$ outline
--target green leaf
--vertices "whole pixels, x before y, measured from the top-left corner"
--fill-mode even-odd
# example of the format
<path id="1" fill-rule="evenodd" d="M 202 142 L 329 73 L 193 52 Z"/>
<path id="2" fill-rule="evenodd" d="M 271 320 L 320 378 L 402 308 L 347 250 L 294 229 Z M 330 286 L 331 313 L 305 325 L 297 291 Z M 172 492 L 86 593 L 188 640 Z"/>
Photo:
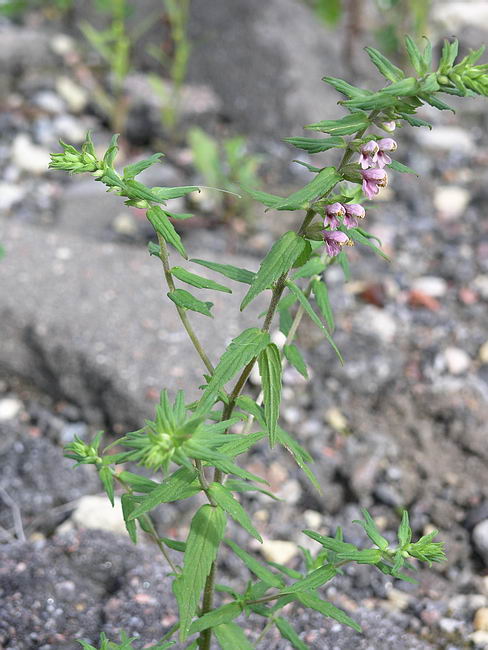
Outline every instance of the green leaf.
<path id="1" fill-rule="evenodd" d="M 234 623 L 228 623 L 215 627 L 213 630 L 219 644 L 222 650 L 253 650 L 253 646 L 248 641 L 243 630 L 239 626 Z"/>
<path id="2" fill-rule="evenodd" d="M 357 547 L 352 544 L 344 542 L 342 540 L 335 538 L 322 536 L 314 531 L 308 530 L 303 530 L 302 532 L 322 545 L 326 549 L 332 551 L 336 553 L 347 553 L 357 551 Z"/>
<path id="3" fill-rule="evenodd" d="M 176 266 L 171 269 L 172 274 L 181 281 L 198 288 L 205 288 L 224 292 L 228 293 L 232 293 L 231 289 L 230 289 L 211 280 L 192 273 L 181 267 Z"/>
<path id="4" fill-rule="evenodd" d="M 189 635 L 195 634 L 209 628 L 214 628 L 217 626 L 233 621 L 242 611 L 242 605 L 239 603 L 234 601 L 217 608 L 205 614 L 193 622 L 189 630 Z"/>
<path id="5" fill-rule="evenodd" d="M 360 626 L 344 612 L 330 603 L 322 600 L 313 594 L 309 593 L 298 593 L 297 597 L 304 606 L 315 610 L 327 617 L 332 618 L 340 623 L 348 626 L 359 632 L 362 631 Z"/>
<path id="6" fill-rule="evenodd" d="M 298 466 L 300 467 L 312 484 L 320 494 L 322 492 L 321 487 L 314 474 L 307 464 L 313 460 L 306 450 L 302 448 L 297 441 L 292 438 L 293 437 L 278 426 L 277 433 L 278 441 L 290 452 Z"/>
<path id="7" fill-rule="evenodd" d="M 281 501 L 278 497 L 271 492 L 261 487 L 245 481 L 237 479 L 228 479 L 226 482 L 226 486 L 229 490 L 237 492 L 242 492 L 257 491 L 268 496 L 274 500 Z"/>
<path id="8" fill-rule="evenodd" d="M 180 468 L 154 489 L 144 498 L 136 509 L 130 514 L 129 519 L 135 519 L 154 508 L 162 503 L 170 502 L 185 499 L 197 494 L 201 490 L 200 485 L 196 483 L 197 471 L 186 468 Z"/>
<path id="9" fill-rule="evenodd" d="M 239 547 L 236 543 L 229 539 L 225 539 L 224 541 L 243 562 L 250 571 L 266 584 L 273 587 L 280 588 L 283 586 L 283 581 L 281 577 L 276 575 L 260 563 L 251 555 Z"/>
<path id="10" fill-rule="evenodd" d="M 403 71 L 391 62 L 376 49 L 371 47 L 366 47 L 365 49 L 370 59 L 384 77 L 393 83 L 404 79 L 405 75 Z"/>
<path id="11" fill-rule="evenodd" d="M 180 552 L 184 552 L 186 548 L 186 543 L 181 541 L 175 540 L 165 537 L 159 537 L 160 541 L 173 550 Z"/>
<path id="12" fill-rule="evenodd" d="M 137 175 L 146 169 L 158 162 L 159 160 L 164 154 L 160 153 L 156 153 L 149 158 L 130 165 L 126 166 L 123 171 L 123 176 L 124 180 L 134 179 Z"/>
<path id="13" fill-rule="evenodd" d="M 427 127 L 432 130 L 432 125 L 424 120 L 420 119 L 421 118 L 414 117 L 403 112 L 399 112 L 398 115 L 410 125 L 416 127 Z"/>
<path id="14" fill-rule="evenodd" d="M 216 558 L 219 546 L 223 538 L 226 525 L 226 518 L 223 509 L 206 504 L 199 508 L 192 520 L 185 550 L 183 572 L 173 583 L 174 592 L 178 603 L 180 619 L 180 641 L 184 641 L 188 634 L 192 619 L 196 612 L 205 582 L 210 572 L 212 564 Z"/>
<path id="15" fill-rule="evenodd" d="M 305 295 L 297 285 L 292 282 L 288 281 L 287 285 L 290 290 L 297 298 L 310 318 L 319 328 L 323 333 L 330 344 L 336 353 L 342 364 L 344 362 L 341 354 L 330 334 L 320 319 L 314 311 Z"/>
<path id="16" fill-rule="evenodd" d="M 200 400 L 197 412 L 197 414 L 206 413 L 212 406 L 217 395 L 220 390 L 239 370 L 243 368 L 261 352 L 269 343 L 269 334 L 262 331 L 256 328 L 250 328 L 245 330 L 231 342 L 222 356 Z"/>
<path id="17" fill-rule="evenodd" d="M 196 263 L 219 273 L 230 279 L 241 283 L 250 284 L 252 283 L 256 274 L 253 272 L 237 267 L 230 265 L 216 263 L 193 258 L 189 261 Z"/>
<path id="18" fill-rule="evenodd" d="M 241 311 L 258 295 L 266 289 L 282 275 L 288 271 L 292 266 L 305 247 L 305 240 L 292 231 L 288 231 L 275 243 L 262 262 L 249 290 L 243 300 L 240 307 Z"/>
<path id="19" fill-rule="evenodd" d="M 175 247 L 178 252 L 186 259 L 188 258 L 180 237 L 176 231 L 173 225 L 169 220 L 165 213 L 160 206 L 153 206 L 147 210 L 146 214 L 148 219 L 151 223 L 156 231 L 160 234 L 167 243 Z"/>
<path id="20" fill-rule="evenodd" d="M 177 213 L 170 211 L 165 208 L 164 211 L 167 216 L 174 219 L 181 220 L 185 220 L 193 217 L 194 215 L 190 213 Z"/>
<path id="21" fill-rule="evenodd" d="M 378 247 L 374 244 L 357 229 L 354 228 L 346 231 L 350 238 L 357 242 L 367 246 L 371 248 L 375 253 L 390 263 L 391 259 Z"/>
<path id="22" fill-rule="evenodd" d="M 185 196 L 185 195 L 196 191 L 200 192 L 200 188 L 197 186 L 182 186 L 180 187 L 169 188 L 167 187 L 155 187 L 151 188 L 151 193 L 158 198 L 159 201 L 164 201 Z"/>
<path id="23" fill-rule="evenodd" d="M 442 51 L 441 59 L 439 65 L 439 70 L 443 72 L 449 72 L 453 65 L 458 54 L 459 44 L 456 38 L 451 44 L 447 39 L 445 39 Z"/>
<path id="24" fill-rule="evenodd" d="M 363 527 L 370 540 L 383 551 L 389 548 L 389 543 L 387 539 L 382 536 L 376 524 L 371 516 L 365 508 L 361 509 L 364 521 L 358 520 L 353 521 L 353 523 L 357 523 Z"/>
<path id="25" fill-rule="evenodd" d="M 310 277 L 314 275 L 317 275 L 323 272 L 326 266 L 325 262 L 321 258 L 317 256 L 312 256 L 293 276 L 293 280 L 305 277 Z"/>
<path id="26" fill-rule="evenodd" d="M 327 120 L 305 126 L 304 128 L 310 130 L 315 130 L 331 134 L 335 136 L 350 135 L 354 134 L 368 127 L 369 123 L 368 117 L 362 113 L 354 113 L 337 120 Z"/>
<path id="27" fill-rule="evenodd" d="M 335 259 L 339 262 L 342 269 L 344 276 L 346 282 L 349 282 L 351 278 L 350 266 L 346 252 L 343 249 Z"/>
<path id="28" fill-rule="evenodd" d="M 308 373 L 307 366 L 298 348 L 293 344 L 284 345 L 283 350 L 286 358 L 295 369 L 306 379 L 308 378 Z"/>
<path id="29" fill-rule="evenodd" d="M 354 86 L 341 79 L 332 77 L 325 77 L 321 80 L 327 83 L 333 87 L 339 92 L 350 98 L 364 97 L 372 93 L 367 90 L 361 89 Z"/>
<path id="30" fill-rule="evenodd" d="M 449 110 L 455 113 L 455 110 L 451 106 L 434 96 L 426 94 L 423 94 L 419 97 L 424 101 L 439 110 Z"/>
<path id="31" fill-rule="evenodd" d="M 237 500 L 233 496 L 229 489 L 219 483 L 212 483 L 209 487 L 209 494 L 221 508 L 225 511 L 251 535 L 261 543 L 263 541 L 260 535 L 254 526 L 248 514 Z"/>
<path id="32" fill-rule="evenodd" d="M 333 313 L 329 298 L 327 286 L 325 282 L 318 278 L 312 282 L 312 290 L 316 300 L 317 305 L 326 322 L 331 334 L 334 330 L 335 326 Z"/>
<path id="33" fill-rule="evenodd" d="M 259 370 L 262 381 L 262 386 L 264 398 L 264 411 L 268 434 L 269 434 L 270 446 L 274 446 L 276 439 L 276 428 L 279 417 L 282 387 L 282 367 L 280 353 L 277 347 L 274 343 L 270 343 L 258 356 L 258 360 Z"/>
<path id="34" fill-rule="evenodd" d="M 414 170 L 407 166 L 393 159 L 391 163 L 387 165 L 390 168 L 400 172 L 412 174 L 419 176 Z"/>
<path id="35" fill-rule="evenodd" d="M 289 587 L 285 587 L 283 591 L 287 593 L 296 593 L 316 589 L 332 579 L 337 573 L 337 571 L 333 565 L 330 564 L 319 567 L 306 576 Z"/>
<path id="36" fill-rule="evenodd" d="M 213 302 L 204 302 L 196 298 L 191 294 L 185 290 L 181 289 L 177 289 L 173 291 L 166 294 L 176 305 L 182 308 L 197 312 L 212 318 L 213 316 L 210 310 L 213 306 Z"/>
<path id="37" fill-rule="evenodd" d="M 104 166 L 111 168 L 113 167 L 113 164 L 118 151 L 118 143 L 117 145 L 119 134 L 114 134 L 111 139 L 111 141 L 103 159 Z"/>
<path id="38" fill-rule="evenodd" d="M 344 148 L 346 145 L 344 138 L 338 137 L 331 137 L 323 139 L 294 137 L 289 138 L 284 138 L 283 141 L 299 149 L 305 150 L 311 154 L 322 152 L 334 148 Z"/>
<path id="39" fill-rule="evenodd" d="M 113 507 L 114 505 L 114 480 L 113 476 L 112 471 L 109 467 L 102 467 L 99 471 L 99 477 L 103 485 L 105 491 Z"/>
<path id="40" fill-rule="evenodd" d="M 382 551 L 378 549 L 366 549 L 362 550 L 358 550 L 347 552 L 337 554 L 337 560 L 346 560 L 353 561 L 359 564 L 377 564 L 382 558 Z"/>
<path id="41" fill-rule="evenodd" d="M 128 533 L 131 540 L 134 544 L 137 543 L 137 530 L 135 521 L 128 519 L 129 515 L 133 512 L 135 505 L 133 498 L 128 494 L 123 494 L 121 498 L 122 511 L 125 524 Z"/>
<path id="42" fill-rule="evenodd" d="M 403 548 L 409 544 L 410 544 L 412 536 L 412 531 L 409 524 L 409 518 L 408 513 L 405 509 L 402 514 L 402 518 L 401 523 L 398 530 L 398 537 L 399 545 Z"/>
<path id="43" fill-rule="evenodd" d="M 408 582 L 412 584 L 419 584 L 416 580 L 404 573 L 397 571 L 393 572 L 393 567 L 384 562 L 380 561 L 375 565 L 383 574 L 393 576 L 398 579 Z"/>
<path id="44" fill-rule="evenodd" d="M 422 57 L 421 53 L 417 46 L 409 35 L 405 35 L 405 43 L 408 55 L 413 66 L 416 71 L 419 75 L 423 75 L 426 71 Z"/>
<path id="45" fill-rule="evenodd" d="M 422 60 L 424 67 L 425 71 L 429 70 L 432 63 L 432 46 L 430 40 L 425 36 L 423 36 L 425 42 L 425 46 L 424 51 L 422 55 Z"/>
<path id="46" fill-rule="evenodd" d="M 231 438 L 220 447 L 220 452 L 231 457 L 234 457 L 248 451 L 248 450 L 267 435 L 263 432 L 257 432 L 255 433 L 241 436 L 233 435 L 228 438 Z"/>
<path id="47" fill-rule="evenodd" d="M 299 637 L 292 626 L 287 620 L 282 617 L 275 617 L 275 623 L 281 635 L 285 640 L 289 641 L 296 650 L 310 650 L 309 646 L 304 643 Z"/>
<path id="48" fill-rule="evenodd" d="M 272 194 L 257 190 L 252 189 L 247 187 L 242 188 L 254 199 L 269 208 L 273 208 L 277 204 L 283 200 L 283 198 Z"/>
<path id="49" fill-rule="evenodd" d="M 334 167 L 326 167 L 315 176 L 312 181 L 296 192 L 292 194 L 273 207 L 277 210 L 297 210 L 308 209 L 314 201 L 325 196 L 338 182 L 342 180 L 342 176 L 337 171 Z"/>
<path id="50" fill-rule="evenodd" d="M 318 173 L 322 170 L 320 169 L 322 168 L 314 166 L 304 161 L 298 160 L 299 159 L 295 159 L 292 161 L 304 167 L 309 171 L 313 173 Z"/>
<path id="51" fill-rule="evenodd" d="M 117 475 L 120 479 L 122 481 L 127 484 L 136 492 L 149 493 L 159 485 L 158 483 L 144 476 L 136 474 L 126 471 L 122 471 Z"/>

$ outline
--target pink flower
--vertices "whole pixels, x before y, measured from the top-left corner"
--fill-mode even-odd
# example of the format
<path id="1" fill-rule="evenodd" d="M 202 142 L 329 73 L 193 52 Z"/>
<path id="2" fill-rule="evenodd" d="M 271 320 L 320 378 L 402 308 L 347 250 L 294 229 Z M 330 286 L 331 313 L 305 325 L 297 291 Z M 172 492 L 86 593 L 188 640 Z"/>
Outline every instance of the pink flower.
<path id="1" fill-rule="evenodd" d="M 330 257 L 334 257 L 339 254 L 342 246 L 350 241 L 348 236 L 341 231 L 332 231 L 324 230 L 322 232 L 324 239 L 326 249 L 327 253 Z"/>
<path id="2" fill-rule="evenodd" d="M 340 226 L 339 216 L 344 216 L 345 210 L 342 204 L 337 202 L 327 206 L 325 209 L 324 224 L 325 227 L 329 226 L 331 230 L 335 230 Z"/>
<path id="3" fill-rule="evenodd" d="M 363 170 L 375 165 L 377 161 L 377 156 L 379 149 L 378 145 L 375 140 L 371 140 L 361 146 L 360 151 L 360 157 L 359 162 Z"/>
<path id="4" fill-rule="evenodd" d="M 377 164 L 379 168 L 383 168 L 385 165 L 390 164 L 392 160 L 388 153 L 397 150 L 397 145 L 396 141 L 391 138 L 385 138 L 378 141 L 377 144 L 379 148 L 379 151 L 377 155 Z"/>
<path id="5" fill-rule="evenodd" d="M 358 227 L 358 223 L 357 219 L 363 219 L 365 216 L 365 210 L 362 205 L 358 204 L 345 204 L 345 215 L 343 220 L 344 224 L 347 229 Z"/>
<path id="6" fill-rule="evenodd" d="M 386 171 L 377 168 L 373 169 L 362 170 L 361 174 L 363 178 L 362 187 L 363 191 L 368 198 L 371 199 L 378 193 L 381 187 L 386 187 L 388 180 Z"/>

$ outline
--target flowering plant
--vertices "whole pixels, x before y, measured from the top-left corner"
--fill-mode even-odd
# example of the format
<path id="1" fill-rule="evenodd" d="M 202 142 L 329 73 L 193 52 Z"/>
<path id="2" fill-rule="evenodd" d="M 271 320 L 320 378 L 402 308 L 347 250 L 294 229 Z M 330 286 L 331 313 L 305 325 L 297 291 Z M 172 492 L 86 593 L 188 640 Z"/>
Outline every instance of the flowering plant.
<path id="1" fill-rule="evenodd" d="M 263 634 L 274 625 L 285 640 L 301 650 L 307 647 L 281 612 L 288 603 L 297 602 L 358 630 L 359 626 L 347 614 L 322 598 L 319 589 L 339 574 L 346 563 L 370 564 L 384 574 L 403 580 L 412 580 L 403 570 L 414 568 L 412 561 L 437 562 L 444 560 L 443 543 L 434 541 L 436 530 L 413 543 L 407 512 L 403 513 L 395 543 L 384 537 L 366 510 L 360 523 L 373 546 L 362 549 L 344 541 L 341 529 L 331 538 L 307 529 L 304 533 L 320 545 L 316 559 L 306 554 L 302 572 L 276 563 L 263 563 L 224 535 L 229 516 L 260 543 L 261 535 L 236 495 L 254 491 L 268 493 L 263 479 L 239 465 L 238 458 L 264 439 L 287 449 L 315 487 L 321 489 L 310 467 L 311 455 L 279 424 L 282 369 L 287 362 L 307 377 L 307 365 L 293 340 L 304 315 L 316 325 L 342 362 L 342 356 L 333 339 L 334 320 L 324 272 L 338 261 L 346 274 L 350 273 L 345 245 L 361 244 L 386 257 L 362 224 L 366 214 L 362 199 L 372 199 L 386 185 L 389 171 L 413 172 L 390 156 L 398 147 L 391 135 L 398 125 L 430 126 L 415 114 L 425 102 L 443 111 L 450 108 L 439 97 L 439 93 L 488 96 L 488 65 L 475 65 L 483 50 L 474 51 L 457 63 L 458 42 L 445 43 L 437 70 L 432 71 L 432 52 L 428 41 L 422 53 L 408 36 L 405 47 L 418 76 L 410 78 L 375 49 L 366 48 L 372 62 L 390 83 L 376 93 L 353 86 L 340 79 L 327 77 L 323 80 L 343 94 L 347 115 L 337 120 L 326 120 L 305 127 L 326 134 L 325 138 L 289 137 L 286 142 L 313 155 L 339 147 L 344 153 L 338 166 L 315 167 L 303 162 L 313 176 L 312 181 L 286 198 L 250 189 L 249 194 L 270 209 L 306 212 L 297 231 L 288 231 L 276 241 L 256 272 L 211 261 L 193 259 L 193 267 L 171 266 L 168 246 L 186 260 L 187 252 L 173 224 L 191 215 L 173 213 L 166 202 L 199 190 L 195 187 L 147 187 L 135 179 L 140 172 L 159 161 L 160 153 L 116 172 L 117 139 L 115 135 L 103 158 L 98 157 L 89 135 L 80 151 L 62 142 L 63 152 L 52 155 L 51 167 L 74 173 L 89 172 L 110 191 L 123 197 L 127 205 L 145 209 L 158 241 L 149 243 L 149 253 L 160 259 L 168 293 L 204 367 L 204 382 L 199 399 L 189 404 L 181 390 L 172 400 L 164 389 L 153 420 L 147 420 L 140 430 L 126 434 L 117 443 L 125 449 L 114 454 L 100 449 L 101 435 L 89 444 L 77 439 L 66 448 L 66 455 L 80 464 L 94 464 L 112 504 L 116 485 L 120 486 L 123 513 L 129 537 L 136 542 L 139 528 L 153 538 L 170 567 L 180 620 L 161 638 L 162 649 L 176 632 L 189 649 L 209 650 L 213 634 L 222 649 L 253 647 L 235 619 L 252 613 L 266 620 Z M 193 271 L 202 266 L 248 288 L 240 306 L 243 311 L 261 292 L 272 291 L 262 325 L 245 330 L 232 340 L 216 364 L 208 357 L 188 317 L 191 311 L 212 317 L 212 303 L 198 298 L 177 283 L 205 290 L 231 292 L 230 288 Z M 208 501 L 195 512 L 185 543 L 159 536 L 149 513 L 161 505 L 199 494 Z M 244 563 L 252 577 L 242 591 L 219 585 L 226 599 L 214 605 L 218 553 L 222 542 Z M 256 363 L 261 377 L 262 391 L 257 401 L 242 393 Z M 280 349 L 272 340 L 270 333 L 276 313 L 286 341 Z M 155 472 L 152 479 L 116 466 L 137 463 Z"/>

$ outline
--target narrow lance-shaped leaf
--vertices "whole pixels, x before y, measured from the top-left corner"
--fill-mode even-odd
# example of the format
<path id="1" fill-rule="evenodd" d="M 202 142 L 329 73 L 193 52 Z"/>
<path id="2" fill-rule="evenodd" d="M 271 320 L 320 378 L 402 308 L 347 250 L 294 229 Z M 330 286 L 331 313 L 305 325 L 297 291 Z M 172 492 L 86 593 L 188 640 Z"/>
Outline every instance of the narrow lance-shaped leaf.
<path id="1" fill-rule="evenodd" d="M 128 519 L 134 508 L 134 502 L 132 497 L 128 494 L 123 494 L 121 498 L 122 511 L 127 531 L 131 540 L 134 544 L 137 543 L 137 538 L 136 521 Z"/>
<path id="2" fill-rule="evenodd" d="M 209 494 L 220 507 L 225 511 L 252 536 L 262 543 L 263 540 L 254 526 L 249 516 L 242 506 L 233 496 L 229 489 L 219 483 L 212 483 L 209 487 Z"/>
<path id="3" fill-rule="evenodd" d="M 197 288 L 203 288 L 220 291 L 228 293 L 232 293 L 231 289 L 206 278 L 200 276 L 192 273 L 181 267 L 176 266 L 171 269 L 172 274 L 181 281 Z"/>
<path id="4" fill-rule="evenodd" d="M 140 173 L 151 166 L 157 163 L 164 154 L 160 153 L 155 153 L 150 158 L 138 162 L 124 167 L 123 175 L 124 180 L 133 179 Z"/>
<path id="5" fill-rule="evenodd" d="M 289 641 L 296 650 L 310 650 L 309 646 L 304 643 L 300 638 L 292 626 L 285 618 L 281 617 L 275 617 L 275 623 L 281 635 L 285 640 Z"/>
<path id="6" fill-rule="evenodd" d="M 274 446 L 276 439 L 276 429 L 279 416 L 282 385 L 282 367 L 280 354 L 276 345 L 272 343 L 262 351 L 258 357 L 258 364 L 262 383 L 264 398 L 264 407 L 265 419 L 269 436 L 270 446 Z"/>
<path id="7" fill-rule="evenodd" d="M 320 319 L 314 311 L 305 295 L 298 286 L 291 282 L 287 282 L 287 285 L 292 293 L 295 295 L 313 322 L 319 327 L 336 353 L 342 364 L 344 362 L 340 352 L 328 331 Z"/>
<path id="8" fill-rule="evenodd" d="M 327 285 L 321 280 L 317 278 L 312 282 L 312 288 L 318 307 L 324 318 L 331 333 L 333 332 L 335 326 L 333 313 L 329 298 Z"/>
<path id="9" fill-rule="evenodd" d="M 253 650 L 254 646 L 248 641 L 243 630 L 235 623 L 231 622 L 215 627 L 213 631 L 222 650 Z"/>
<path id="10" fill-rule="evenodd" d="M 197 475 L 196 471 L 185 468 L 180 468 L 154 489 L 144 498 L 136 509 L 129 515 L 128 519 L 135 519 L 162 503 L 170 502 L 190 497 L 199 492 L 202 489 L 196 481 Z"/>
<path id="11" fill-rule="evenodd" d="M 320 567 L 312 572 L 289 587 L 285 587 L 283 591 L 285 593 L 295 593 L 317 589 L 324 584 L 332 579 L 337 573 L 337 571 L 333 565 L 329 564 Z"/>
<path id="12" fill-rule="evenodd" d="M 323 600 L 311 593 L 297 593 L 297 598 L 305 607 L 313 609 L 325 616 L 332 618 L 343 624 L 348 626 L 361 633 L 361 627 L 351 618 L 344 612 L 330 603 Z"/>
<path id="13" fill-rule="evenodd" d="M 102 467 L 99 472 L 99 477 L 103 485 L 105 491 L 113 507 L 114 505 L 114 480 L 113 476 L 112 471 L 109 467 Z"/>
<path id="14" fill-rule="evenodd" d="M 242 605 L 235 601 L 224 605 L 205 614 L 193 622 L 189 630 L 189 635 L 198 633 L 206 629 L 215 627 L 233 621 L 242 611 Z"/>
<path id="15" fill-rule="evenodd" d="M 304 150 L 312 154 L 326 151 L 333 148 L 343 148 L 347 145 L 343 137 L 331 137 L 323 139 L 311 138 L 292 137 L 290 138 L 284 138 L 284 142 L 290 144 L 299 149 Z"/>
<path id="16" fill-rule="evenodd" d="M 402 80 L 405 76 L 404 72 L 396 66 L 377 50 L 371 47 L 366 47 L 365 49 L 370 59 L 384 77 L 392 82 L 396 82 Z"/>
<path id="17" fill-rule="evenodd" d="M 273 587 L 280 588 L 283 586 L 283 580 L 267 568 L 265 567 L 252 556 L 232 541 L 226 538 L 225 542 L 243 562 L 251 572 L 257 576 L 261 580 L 268 585 Z"/>
<path id="18" fill-rule="evenodd" d="M 326 120 L 306 126 L 304 129 L 321 131 L 335 136 L 350 135 L 354 134 L 369 126 L 369 122 L 367 116 L 363 113 L 354 113 L 338 120 Z"/>
<path id="19" fill-rule="evenodd" d="M 295 369 L 306 379 L 308 378 L 308 373 L 307 366 L 300 352 L 297 347 L 293 343 L 288 345 L 284 345 L 283 350 L 286 358 Z"/>
<path id="20" fill-rule="evenodd" d="M 224 534 L 226 525 L 226 517 L 221 507 L 214 507 L 210 505 L 203 505 L 196 513 L 192 520 L 185 550 L 183 572 L 173 583 L 174 592 L 178 603 L 180 618 L 180 641 L 184 641 L 188 634 L 192 619 L 195 615 L 203 588 L 217 554 L 219 546 Z"/>
<path id="21" fill-rule="evenodd" d="M 182 289 L 176 289 L 175 291 L 169 292 L 166 295 L 179 307 L 200 313 L 209 317 L 213 317 L 211 312 L 212 302 L 205 302 L 198 299 L 187 291 Z"/>
<path id="22" fill-rule="evenodd" d="M 220 389 L 241 369 L 254 359 L 269 342 L 269 335 L 256 328 L 248 328 L 232 341 L 222 356 L 201 398 L 196 414 L 206 413 L 211 408 Z"/>
<path id="23" fill-rule="evenodd" d="M 164 212 L 160 206 L 153 206 L 147 210 L 147 217 L 155 229 L 163 238 L 167 243 L 175 247 L 178 252 L 186 259 L 188 258 L 180 237 Z"/>
<path id="24" fill-rule="evenodd" d="M 253 281 L 249 290 L 243 300 L 240 307 L 241 311 L 257 296 L 291 268 L 305 247 L 305 240 L 292 231 L 288 231 L 273 246 L 264 259 Z"/>
<path id="25" fill-rule="evenodd" d="M 334 167 L 326 167 L 315 176 L 312 181 L 296 192 L 289 196 L 281 202 L 274 205 L 274 209 L 279 210 L 297 210 L 308 209 L 314 201 L 326 195 L 342 178 L 342 177 Z"/>
<path id="26" fill-rule="evenodd" d="M 234 281 L 247 284 L 251 284 L 255 277 L 255 273 L 235 266 L 217 263 L 199 259 L 191 259 L 190 261 L 215 271 Z"/>

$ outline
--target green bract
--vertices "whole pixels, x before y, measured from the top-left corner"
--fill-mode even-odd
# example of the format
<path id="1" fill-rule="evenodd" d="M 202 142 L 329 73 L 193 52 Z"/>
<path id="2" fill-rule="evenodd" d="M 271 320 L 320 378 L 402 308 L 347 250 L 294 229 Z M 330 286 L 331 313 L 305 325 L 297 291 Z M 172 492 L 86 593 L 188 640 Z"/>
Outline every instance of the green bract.
<path id="1" fill-rule="evenodd" d="M 303 548 L 302 571 L 262 560 L 224 536 L 228 517 L 261 543 L 259 526 L 247 513 L 238 495 L 256 491 L 273 496 L 265 487 L 267 481 L 239 465 L 239 456 L 265 441 L 286 448 L 320 494 L 320 486 L 309 465 L 314 459 L 279 422 L 283 366 L 288 362 L 307 378 L 307 361 L 296 343 L 296 332 L 305 315 L 318 329 L 340 360 L 344 359 L 333 339 L 335 323 L 327 282 L 327 269 L 338 262 L 347 281 L 351 275 L 346 246 L 356 243 L 385 258 L 380 242 L 358 222 L 364 218 L 363 192 L 371 199 L 387 183 L 387 171 L 414 172 L 391 156 L 397 143 L 383 136 L 403 124 L 430 126 L 415 114 L 424 103 L 442 110 L 449 108 L 438 95 L 488 95 L 488 64 L 475 65 L 484 50 L 476 50 L 457 63 L 458 42 L 445 43 L 437 69 L 432 64 L 432 48 L 427 40 L 422 50 L 407 36 L 406 49 L 416 76 L 408 76 L 373 47 L 366 52 L 387 83 L 376 92 L 355 87 L 339 78 L 327 77 L 323 80 L 343 95 L 340 105 L 347 112 L 337 119 L 323 119 L 305 128 L 327 134 L 322 138 L 289 137 L 285 141 L 311 155 L 338 148 L 343 154 L 338 165 L 318 167 L 300 161 L 312 175 L 310 182 L 286 198 L 250 188 L 247 194 L 270 210 L 303 212 L 298 230 L 286 232 L 272 245 L 256 271 L 194 258 L 181 267 L 170 265 L 170 250 L 187 260 L 187 254 L 177 228 L 177 222 L 192 215 L 172 213 L 165 203 L 200 189 L 194 185 L 174 188 L 147 187 L 135 179 L 147 167 L 160 163 L 161 153 L 126 167 L 120 174 L 115 168 L 118 141 L 115 135 L 102 159 L 97 158 L 89 134 L 80 151 L 62 142 L 63 152 L 52 155 L 51 167 L 74 173 L 89 172 L 110 191 L 122 196 L 128 204 L 145 210 L 157 241 L 149 242 L 149 253 L 160 260 L 168 294 L 204 368 L 198 399 L 189 405 L 180 391 L 172 403 L 164 390 L 154 418 L 117 442 L 125 449 L 115 454 L 100 451 L 100 435 L 90 444 L 78 439 L 66 447 L 66 455 L 78 463 L 95 464 L 108 497 L 113 503 L 116 485 L 122 490 L 122 509 L 129 536 L 135 542 L 139 528 L 152 537 L 171 568 L 180 618 L 163 642 L 178 632 L 181 641 L 190 638 L 188 648 L 211 649 L 212 633 L 223 650 L 253 647 L 236 621 L 239 615 L 252 613 L 266 620 L 265 631 L 274 626 L 282 638 L 300 650 L 308 647 L 280 612 L 292 601 L 358 630 L 358 626 L 348 615 L 321 598 L 319 590 L 349 563 L 369 564 L 390 577 L 410 581 L 411 558 L 428 563 L 444 561 L 443 543 L 433 541 L 437 530 L 413 542 L 407 513 L 403 514 L 394 545 L 366 510 L 360 523 L 370 541 L 362 549 L 344 540 L 341 528 L 331 537 L 307 530 L 303 532 L 321 546 L 316 556 Z M 208 292 L 230 293 L 233 289 L 197 273 L 202 268 L 248 287 L 240 309 L 260 297 L 270 298 L 261 323 L 234 336 L 218 361 L 209 358 L 188 317 L 212 316 Z M 186 542 L 160 536 L 148 515 L 154 508 L 199 494 L 206 502 L 194 514 Z M 222 540 L 247 569 L 250 580 L 241 592 L 227 585 L 216 584 L 217 558 Z M 263 390 L 257 399 L 242 393 L 257 363 Z M 143 465 L 156 475 L 150 479 L 126 470 L 118 471 L 115 465 L 132 461 Z M 270 338 L 276 314 L 285 340 L 281 348 Z M 198 131 L 193 134 L 195 151 L 215 146 Z M 212 602 L 216 589 L 224 595 L 219 603 Z M 226 152 L 238 159 L 236 143 Z M 102 648 L 118 647 L 101 638 Z"/>

